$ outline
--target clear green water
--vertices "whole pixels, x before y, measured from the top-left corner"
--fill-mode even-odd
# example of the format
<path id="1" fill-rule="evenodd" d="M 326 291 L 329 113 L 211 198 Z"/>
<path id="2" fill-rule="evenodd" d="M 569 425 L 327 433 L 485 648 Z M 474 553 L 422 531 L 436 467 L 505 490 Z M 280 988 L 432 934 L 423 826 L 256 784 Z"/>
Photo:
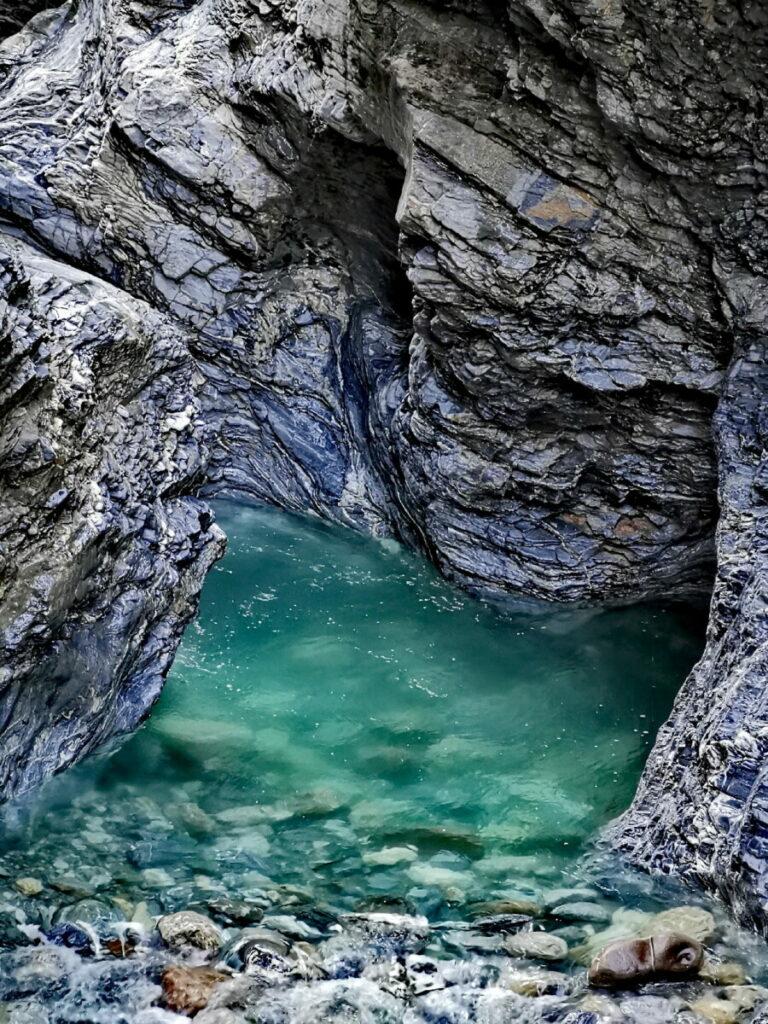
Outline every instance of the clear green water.
<path id="1" fill-rule="evenodd" d="M 163 697 L 147 723 L 112 756 L 96 758 L 52 786 L 25 838 L 26 856 L 57 861 L 59 872 L 102 865 L 118 888 L 143 884 L 150 893 L 222 881 L 235 896 L 254 886 L 292 885 L 337 905 L 407 895 L 421 907 L 440 896 L 453 903 L 530 891 L 540 876 L 555 876 L 573 861 L 596 829 L 627 806 L 656 730 L 702 646 L 702 617 L 689 608 L 650 606 L 604 611 L 551 611 L 503 616 L 449 587 L 424 561 L 397 546 L 281 513 L 220 503 L 216 512 L 230 539 L 229 552 L 206 583 L 199 619 L 188 629 Z"/>

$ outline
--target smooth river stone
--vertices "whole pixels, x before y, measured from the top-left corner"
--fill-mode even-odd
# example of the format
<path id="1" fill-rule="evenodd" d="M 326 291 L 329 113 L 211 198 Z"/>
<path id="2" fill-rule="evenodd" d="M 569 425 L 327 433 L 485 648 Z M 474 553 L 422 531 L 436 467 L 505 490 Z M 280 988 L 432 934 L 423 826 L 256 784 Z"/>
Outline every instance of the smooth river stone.
<path id="1" fill-rule="evenodd" d="M 690 1008 L 702 1018 L 712 1024 L 736 1024 L 743 1009 L 735 1002 L 713 996 L 707 996 L 690 1004 Z"/>
<path id="2" fill-rule="evenodd" d="M 565 921 L 572 921 L 587 922 L 593 924 L 600 924 L 609 922 L 611 918 L 610 912 L 605 908 L 593 903 L 583 902 L 561 904 L 549 912 L 552 916 Z"/>
<path id="3" fill-rule="evenodd" d="M 418 885 L 433 886 L 440 888 L 453 887 L 463 890 L 471 888 L 474 883 L 474 877 L 471 873 L 458 871 L 451 869 L 423 863 L 411 865 L 406 874 Z"/>
<path id="4" fill-rule="evenodd" d="M 519 899 L 515 898 L 492 900 L 474 904 L 469 908 L 470 917 L 478 917 L 513 914 L 527 915 L 533 917 L 539 916 L 542 912 L 542 907 L 534 901 L 522 897 Z"/>
<path id="5" fill-rule="evenodd" d="M 554 962 L 565 958 L 568 954 L 568 945 L 562 938 L 543 932 L 521 932 L 506 939 L 504 945 L 506 952 L 513 956 L 515 956 Z"/>
<path id="6" fill-rule="evenodd" d="M 163 941 L 170 949 L 182 949 L 186 947 L 192 947 L 203 950 L 218 951 L 222 944 L 222 934 L 219 928 L 208 918 L 203 915 L 193 911 L 182 911 L 159 918 L 157 924 L 157 929 Z"/>
<path id="7" fill-rule="evenodd" d="M 593 902 L 599 898 L 599 894 L 594 889 L 583 888 L 560 888 L 551 890 L 544 893 L 543 905 L 545 910 L 551 911 L 560 906 L 569 903 Z"/>
<path id="8" fill-rule="evenodd" d="M 162 972 L 161 981 L 163 992 L 163 1002 L 167 1008 L 177 1013 L 192 1016 L 207 1006 L 213 993 L 217 986 L 228 979 L 229 975 L 206 967 L 187 967 L 169 964 Z"/>
<path id="9" fill-rule="evenodd" d="M 703 961 L 703 948 L 701 944 L 681 934 L 672 933 L 648 938 L 621 940 L 605 948 L 594 960 L 590 966 L 588 974 L 590 984 L 600 987 L 621 988 L 658 978 L 691 976 L 697 972 Z"/>
<path id="10" fill-rule="evenodd" d="M 34 897 L 40 894 L 43 889 L 43 884 L 39 879 L 31 877 L 24 877 L 16 880 L 14 884 L 17 889 L 25 896 L 30 897 Z"/>
<path id="11" fill-rule="evenodd" d="M 652 935 L 670 932 L 677 932 L 703 943 L 707 941 L 714 935 L 716 928 L 715 920 L 712 914 L 702 908 L 694 906 L 680 906 L 663 911 L 651 918 L 646 935 Z"/>
<path id="12" fill-rule="evenodd" d="M 411 863 L 418 859 L 418 852 L 412 847 L 390 847 L 375 851 L 365 852 L 362 857 L 364 863 L 377 866 L 392 866 L 401 863 Z"/>

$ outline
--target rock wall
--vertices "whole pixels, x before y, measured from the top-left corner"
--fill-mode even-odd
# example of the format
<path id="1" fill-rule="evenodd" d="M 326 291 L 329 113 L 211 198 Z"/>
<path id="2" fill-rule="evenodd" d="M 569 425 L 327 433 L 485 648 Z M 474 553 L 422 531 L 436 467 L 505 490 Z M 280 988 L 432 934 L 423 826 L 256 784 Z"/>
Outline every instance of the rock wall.
<path id="1" fill-rule="evenodd" d="M 198 499 L 228 489 L 419 546 L 452 579 L 483 597 L 595 602 L 690 594 L 711 587 L 718 456 L 725 503 L 736 472 L 738 497 L 719 529 L 719 572 L 707 655 L 683 694 L 622 834 L 631 856 L 689 870 L 701 824 L 679 812 L 687 790 L 679 779 L 646 844 L 655 778 L 700 778 L 699 802 L 719 792 L 720 776 L 698 754 L 716 748 L 729 764 L 739 745 L 722 737 L 747 686 L 739 672 L 762 620 L 741 607 L 738 579 L 762 570 L 743 538 L 759 493 L 734 466 L 759 434 L 759 374 L 746 410 L 740 382 L 765 324 L 764 217 L 766 14 L 757 3 L 655 0 L 637 7 L 618 0 L 465 0 L 83 0 L 38 16 L 0 49 L 0 197 L 9 279 L 5 350 L 13 367 L 25 359 L 35 380 L 12 391 L 13 415 L 3 416 L 5 553 L 2 611 L 9 659 L 0 694 L 11 749 L 3 791 L 20 790 L 136 720 L 150 705 L 220 540 Z M 733 693 L 709 727 L 689 709 L 699 686 Z M 713 885 L 721 861 L 698 848 L 696 874 Z M 712 828 L 727 851 L 741 848 L 728 823 L 715 815 Z M 40 323 L 41 349 L 25 351 L 24 317 Z M 72 387 L 88 396 L 79 412 L 61 413 Z M 48 752 L 41 769 L 28 767 L 33 744 Z M 36 711 L 55 678 L 53 710 Z M 82 650 L 88 669 L 66 666 Z M 711 422 L 720 397 L 716 442 Z"/>
<path id="2" fill-rule="evenodd" d="M 195 394 L 200 377 L 181 339 L 151 308 L 80 272 L 55 263 L 19 242 L 15 254 L 0 258 L 0 570 L 0 627 L 2 631 L 0 787 L 6 796 L 26 790 L 57 769 L 89 752 L 110 736 L 134 728 L 158 695 L 185 625 L 191 619 L 206 571 L 223 549 L 223 536 L 203 503 L 189 495 L 206 464 L 205 451 L 194 432 L 201 406 Z"/>

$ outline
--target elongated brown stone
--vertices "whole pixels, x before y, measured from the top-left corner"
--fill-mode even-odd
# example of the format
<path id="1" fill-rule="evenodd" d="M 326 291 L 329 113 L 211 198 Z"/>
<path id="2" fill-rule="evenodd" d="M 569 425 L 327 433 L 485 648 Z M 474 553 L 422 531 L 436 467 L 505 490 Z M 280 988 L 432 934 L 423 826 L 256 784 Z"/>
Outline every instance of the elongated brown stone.
<path id="1" fill-rule="evenodd" d="M 678 933 L 667 933 L 648 938 L 628 939 L 614 942 L 599 953 L 589 968 L 589 982 L 594 986 L 616 988 L 628 987 L 645 981 L 672 976 L 689 975 L 697 972 L 703 961 L 703 947 L 697 941 Z"/>
<path id="2" fill-rule="evenodd" d="M 187 967 L 172 965 L 164 969 L 162 975 L 163 1003 L 169 1009 L 175 1012 L 191 1016 L 206 1007 L 215 988 L 229 977 L 225 974 L 207 967 Z"/>

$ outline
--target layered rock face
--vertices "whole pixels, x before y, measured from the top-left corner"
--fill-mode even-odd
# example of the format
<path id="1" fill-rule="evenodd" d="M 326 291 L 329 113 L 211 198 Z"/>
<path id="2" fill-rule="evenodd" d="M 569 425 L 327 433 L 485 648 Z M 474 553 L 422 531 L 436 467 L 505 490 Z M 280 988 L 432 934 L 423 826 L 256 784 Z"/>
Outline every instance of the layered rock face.
<path id="1" fill-rule="evenodd" d="M 761 643 L 760 564 L 748 545 L 759 518 L 760 335 L 765 321 L 763 172 L 766 14 L 757 4 L 543 0 L 429 3 L 424 0 L 83 0 L 37 16 L 0 51 L 0 191 L 7 275 L 3 382 L 13 379 L 2 424 L 4 620 L 8 658 L 0 704 L 11 737 L 3 791 L 17 791 L 137 720 L 151 703 L 220 539 L 198 498 L 230 490 L 419 546 L 452 579 L 482 596 L 594 602 L 689 594 L 710 585 L 717 486 L 712 416 L 721 392 L 717 447 L 726 511 L 719 533 L 719 574 L 707 655 L 683 694 L 622 835 L 636 859 L 690 868 L 713 886 L 721 864 L 713 849 L 741 850 L 734 822 L 760 799 L 758 776 L 743 773 L 726 812 L 712 814 L 710 852 L 699 844 L 701 803 L 724 788 L 720 768 L 741 763 L 738 735 L 759 736 L 759 710 L 742 705 L 745 657 Z M 696 815 L 679 814 L 687 790 L 677 776 L 698 780 Z M 35 744 L 48 752 L 41 768 L 29 766 Z"/>
<path id="2" fill-rule="evenodd" d="M 0 752 L 0 786 L 7 795 L 27 788 L 112 735 L 134 728 L 158 694 L 186 622 L 191 618 L 205 573 L 223 549 L 223 536 L 203 503 L 188 495 L 206 465 L 206 454 L 194 431 L 202 410 L 195 394 L 200 377 L 181 339 L 150 308 L 90 276 L 55 263 L 18 242 L 16 256 L 0 257 L 0 476 L 4 496 L 0 512 L 0 625 L 4 633 L 0 674 L 3 737 Z"/>

